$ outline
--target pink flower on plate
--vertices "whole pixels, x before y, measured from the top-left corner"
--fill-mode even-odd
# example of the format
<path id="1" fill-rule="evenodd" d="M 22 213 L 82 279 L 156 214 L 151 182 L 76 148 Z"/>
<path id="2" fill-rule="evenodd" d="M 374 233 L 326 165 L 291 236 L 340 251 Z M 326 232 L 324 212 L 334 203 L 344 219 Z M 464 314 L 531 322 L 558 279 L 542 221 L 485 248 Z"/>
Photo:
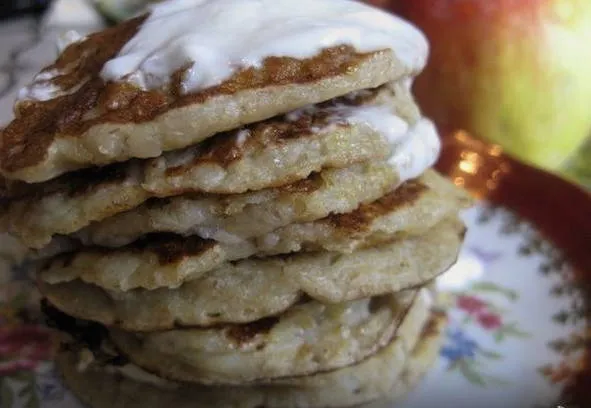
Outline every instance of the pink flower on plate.
<path id="1" fill-rule="evenodd" d="M 482 327 L 488 330 L 493 330 L 498 328 L 502 326 L 502 322 L 501 317 L 495 314 L 485 312 L 477 316 L 478 321 Z"/>
<path id="2" fill-rule="evenodd" d="M 463 310 L 469 314 L 475 315 L 480 313 L 486 308 L 487 304 L 481 300 L 475 297 L 465 295 L 461 295 L 457 297 L 456 303 L 459 308 Z"/>
<path id="3" fill-rule="evenodd" d="M 33 325 L 28 325 L 9 326 L 0 327 L 0 376 L 7 375 L 22 370 L 34 370 L 40 362 L 52 359 L 53 343 L 51 332 L 47 329 L 41 326 Z"/>

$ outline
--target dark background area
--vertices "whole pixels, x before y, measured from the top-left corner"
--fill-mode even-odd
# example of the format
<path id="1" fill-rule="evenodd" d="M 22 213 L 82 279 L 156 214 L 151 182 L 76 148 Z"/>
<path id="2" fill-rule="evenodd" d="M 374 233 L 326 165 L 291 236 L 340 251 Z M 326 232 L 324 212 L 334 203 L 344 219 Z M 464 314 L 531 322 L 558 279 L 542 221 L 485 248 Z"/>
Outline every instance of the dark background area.
<path id="1" fill-rule="evenodd" d="M 49 4 L 51 0 L 12 0 L 8 1 L 0 1 L 0 19 L 4 19 L 18 16 L 31 13 L 40 13 L 44 11 Z"/>

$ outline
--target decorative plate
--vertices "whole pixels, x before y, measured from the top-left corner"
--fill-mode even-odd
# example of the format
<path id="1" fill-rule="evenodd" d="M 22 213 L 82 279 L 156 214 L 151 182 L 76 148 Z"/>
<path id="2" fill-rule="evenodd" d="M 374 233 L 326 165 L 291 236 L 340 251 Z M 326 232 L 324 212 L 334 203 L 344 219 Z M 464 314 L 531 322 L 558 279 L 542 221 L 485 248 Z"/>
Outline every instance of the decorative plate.
<path id="1" fill-rule="evenodd" d="M 583 408 L 591 407 L 590 331 L 589 326 L 591 291 L 591 195 L 556 177 L 519 163 L 503 154 L 501 149 L 475 140 L 462 132 L 445 138 L 445 149 L 437 167 L 457 184 L 466 188 L 480 199 L 478 205 L 464 214 L 469 230 L 459 261 L 440 282 L 442 301 L 449 307 L 451 323 L 438 362 L 418 388 L 399 406 L 403 408 L 446 407 L 536 408 L 547 407 Z M 49 331 L 39 324 L 37 307 L 38 296 L 22 270 L 5 268 L 0 287 L 0 406 L 8 408 L 81 407 L 61 384 L 52 367 L 51 358 L 56 345 Z M 2 242 L 0 257 L 7 246 Z"/>

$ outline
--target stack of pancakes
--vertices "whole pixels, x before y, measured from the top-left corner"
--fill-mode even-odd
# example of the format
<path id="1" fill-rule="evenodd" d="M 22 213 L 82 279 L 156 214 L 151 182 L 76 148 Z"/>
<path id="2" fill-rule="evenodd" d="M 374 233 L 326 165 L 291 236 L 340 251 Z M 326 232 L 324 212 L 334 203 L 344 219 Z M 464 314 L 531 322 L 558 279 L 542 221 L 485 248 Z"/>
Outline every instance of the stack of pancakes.
<path id="1" fill-rule="evenodd" d="M 471 203 L 467 195 L 430 168 L 437 156 L 440 145 L 433 125 L 422 117 L 411 95 L 410 84 L 426 63 L 424 38 L 412 27 L 388 15 L 407 34 L 405 57 L 395 48 L 364 52 L 347 43 L 324 48 L 310 58 L 267 56 L 261 66 L 239 69 L 219 84 L 185 93 L 182 70 L 176 71 L 165 85 L 155 88 L 128 81 L 105 80 L 105 69 L 150 21 L 148 14 L 83 39 L 73 38 L 54 64 L 44 69 L 22 93 L 15 107 L 16 119 L 3 131 L 0 142 L 1 200 L 0 226 L 31 248 L 37 263 L 37 280 L 50 321 L 67 334 L 57 360 L 65 381 L 82 400 L 94 407 L 331 407 L 352 406 L 401 396 L 419 379 L 436 357 L 446 317 L 434 308 L 432 281 L 455 262 L 465 230 L 457 212 Z"/>

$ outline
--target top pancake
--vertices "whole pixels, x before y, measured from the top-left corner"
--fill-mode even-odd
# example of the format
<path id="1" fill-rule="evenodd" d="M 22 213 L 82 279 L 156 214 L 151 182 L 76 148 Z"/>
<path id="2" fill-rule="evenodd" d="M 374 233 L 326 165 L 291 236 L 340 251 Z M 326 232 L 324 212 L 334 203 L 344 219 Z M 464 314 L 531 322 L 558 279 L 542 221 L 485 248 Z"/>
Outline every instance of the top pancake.
<path id="1" fill-rule="evenodd" d="M 182 79 L 189 69 L 180 70 L 172 75 L 168 85 L 153 89 L 142 89 L 128 81 L 105 81 L 101 75 L 104 65 L 115 57 L 140 29 L 147 17 L 142 16 L 90 36 L 67 47 L 53 64 L 43 69 L 25 91 L 29 93 L 50 93 L 56 89 L 61 91 L 58 97 L 20 100 L 14 107 L 16 118 L 0 133 L 0 172 L 4 177 L 32 182 L 42 182 L 76 169 L 125 161 L 131 158 L 157 157 L 166 151 L 187 147 L 220 132 L 265 119 L 308 105 L 328 100 L 352 91 L 370 88 L 416 75 L 424 65 L 426 47 L 409 24 L 408 29 L 418 45 L 415 58 L 402 58 L 392 49 L 361 53 L 347 44 L 323 49 L 311 58 L 267 57 L 260 66 L 240 69 L 220 84 L 189 93 L 182 92 Z"/>

